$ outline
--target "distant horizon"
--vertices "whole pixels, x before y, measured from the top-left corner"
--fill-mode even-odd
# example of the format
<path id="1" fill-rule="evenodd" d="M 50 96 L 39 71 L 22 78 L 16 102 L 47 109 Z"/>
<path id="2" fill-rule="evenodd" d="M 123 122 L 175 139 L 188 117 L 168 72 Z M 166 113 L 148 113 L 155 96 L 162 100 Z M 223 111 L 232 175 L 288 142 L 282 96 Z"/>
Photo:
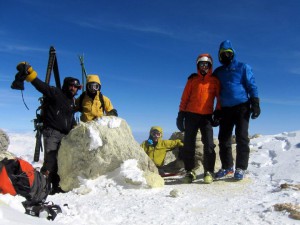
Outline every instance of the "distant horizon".
<path id="1" fill-rule="evenodd" d="M 132 134 L 135 140 L 140 144 L 144 141 L 148 139 L 149 135 L 149 131 L 133 131 Z M 25 134 L 33 134 L 33 136 L 35 135 L 35 131 L 31 130 L 7 130 L 0 127 L 0 129 L 4 130 L 7 134 L 13 134 L 15 133 L 20 134 L 24 133 Z M 294 132 L 298 130 L 286 130 L 288 131 L 284 131 L 273 134 L 265 134 L 255 133 L 253 134 L 249 133 L 249 136 L 260 135 L 276 135 L 281 134 L 285 132 Z M 169 131 L 164 132 L 163 137 L 163 139 L 167 140 L 171 138 L 172 134 L 180 131 L 176 130 L 178 131 L 169 132 Z M 217 139 L 218 132 L 216 131 L 214 131 L 214 138 Z M 234 137 L 234 132 L 233 135 Z M 150 128 L 149 129 L 150 131 Z"/>

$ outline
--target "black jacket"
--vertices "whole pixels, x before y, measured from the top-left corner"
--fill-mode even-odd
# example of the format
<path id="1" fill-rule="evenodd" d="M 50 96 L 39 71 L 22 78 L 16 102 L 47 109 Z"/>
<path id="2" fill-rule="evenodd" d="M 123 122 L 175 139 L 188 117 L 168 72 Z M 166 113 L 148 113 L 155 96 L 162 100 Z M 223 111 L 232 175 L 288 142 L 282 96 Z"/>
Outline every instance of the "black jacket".
<path id="1" fill-rule="evenodd" d="M 43 112 L 43 116 L 42 114 L 43 119 L 44 127 L 50 127 L 54 129 L 59 131 L 64 134 L 68 134 L 73 127 L 76 123 L 74 116 L 75 110 L 75 102 L 73 97 L 69 97 L 60 89 L 54 86 L 50 86 L 36 77 L 31 83 L 35 88 L 45 96 L 44 102 Z"/>

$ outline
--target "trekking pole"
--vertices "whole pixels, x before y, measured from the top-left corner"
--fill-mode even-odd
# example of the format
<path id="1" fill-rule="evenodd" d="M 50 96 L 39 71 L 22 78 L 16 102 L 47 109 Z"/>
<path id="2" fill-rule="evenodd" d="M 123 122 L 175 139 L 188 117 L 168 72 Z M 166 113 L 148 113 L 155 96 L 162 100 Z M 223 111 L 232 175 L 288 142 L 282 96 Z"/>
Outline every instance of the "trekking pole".
<path id="1" fill-rule="evenodd" d="M 34 131 L 36 131 L 36 141 L 34 155 L 34 162 L 39 162 L 40 152 L 43 152 L 42 138 L 43 120 L 42 122 L 41 109 L 42 108 L 40 105 L 36 111 L 36 118 L 32 121 L 34 121 Z M 41 106 L 42 104 L 43 98 L 41 97 L 39 100 L 41 101 Z M 37 112 L 40 111 L 40 113 Z"/>
<path id="2" fill-rule="evenodd" d="M 79 58 L 82 71 L 82 91 L 86 90 L 85 89 L 85 81 L 87 77 L 87 75 L 84 64 L 84 56 L 83 53 L 81 57 L 79 54 Z"/>

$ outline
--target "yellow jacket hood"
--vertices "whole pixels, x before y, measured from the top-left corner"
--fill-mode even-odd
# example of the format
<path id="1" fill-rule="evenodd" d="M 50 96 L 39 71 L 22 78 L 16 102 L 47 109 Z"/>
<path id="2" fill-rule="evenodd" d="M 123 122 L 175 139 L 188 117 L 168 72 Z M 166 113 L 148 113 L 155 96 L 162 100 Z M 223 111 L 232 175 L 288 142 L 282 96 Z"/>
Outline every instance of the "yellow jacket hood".
<path id="1" fill-rule="evenodd" d="M 86 80 L 87 83 L 94 82 L 95 82 L 101 85 L 100 79 L 98 75 L 95 74 L 91 74 L 87 76 L 87 82 Z"/>
<path id="2" fill-rule="evenodd" d="M 159 131 L 161 133 L 161 137 L 158 139 L 162 139 L 163 135 L 163 129 L 159 126 L 154 126 L 152 127 L 151 128 L 149 134 L 150 136 L 151 134 L 151 132 L 155 130 Z"/>

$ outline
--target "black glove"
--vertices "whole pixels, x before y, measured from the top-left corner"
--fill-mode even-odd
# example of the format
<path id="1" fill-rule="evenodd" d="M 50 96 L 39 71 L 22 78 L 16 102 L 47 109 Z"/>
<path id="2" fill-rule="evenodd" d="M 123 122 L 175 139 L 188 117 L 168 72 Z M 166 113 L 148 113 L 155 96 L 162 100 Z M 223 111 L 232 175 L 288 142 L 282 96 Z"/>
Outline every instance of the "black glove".
<path id="1" fill-rule="evenodd" d="M 24 90 L 24 81 L 26 77 L 25 75 L 20 72 L 18 72 L 15 76 L 15 80 L 12 82 L 11 87 L 13 89 L 20 90 Z"/>
<path id="2" fill-rule="evenodd" d="M 16 68 L 18 71 L 18 72 L 15 76 L 15 80 L 12 82 L 11 87 L 13 89 L 20 90 L 24 90 L 24 82 L 26 78 L 29 74 L 29 71 L 28 71 L 31 66 L 26 62 L 22 62 L 18 64 Z"/>
<path id="3" fill-rule="evenodd" d="M 22 62 L 17 65 L 17 70 L 19 71 L 15 76 L 15 80 L 12 82 L 11 87 L 13 89 L 20 90 L 24 90 L 24 81 L 33 70 L 32 69 L 30 65 L 26 62 Z M 35 73 L 33 76 L 37 77 L 36 76 L 36 71 Z"/>
<path id="4" fill-rule="evenodd" d="M 118 114 L 116 109 L 112 109 L 111 111 L 107 112 L 107 116 L 114 116 L 118 117 Z"/>
<path id="5" fill-rule="evenodd" d="M 32 66 L 28 65 L 30 64 L 26 62 L 22 62 L 18 64 L 16 68 L 16 69 L 26 77 L 29 73 L 29 68 Z"/>
<path id="6" fill-rule="evenodd" d="M 185 112 L 181 111 L 179 113 L 178 111 L 178 116 L 176 120 L 176 124 L 178 129 L 182 132 L 185 130 L 184 122 L 185 116 Z"/>
<path id="7" fill-rule="evenodd" d="M 251 117 L 252 119 L 256 119 L 260 114 L 261 110 L 260 109 L 259 102 L 259 98 L 253 97 L 251 99 L 250 97 L 251 109 Z"/>
<path id="8" fill-rule="evenodd" d="M 212 119 L 212 126 L 215 127 L 219 126 L 220 125 L 220 121 L 222 117 L 222 113 L 221 110 L 216 110 L 213 112 Z"/>

